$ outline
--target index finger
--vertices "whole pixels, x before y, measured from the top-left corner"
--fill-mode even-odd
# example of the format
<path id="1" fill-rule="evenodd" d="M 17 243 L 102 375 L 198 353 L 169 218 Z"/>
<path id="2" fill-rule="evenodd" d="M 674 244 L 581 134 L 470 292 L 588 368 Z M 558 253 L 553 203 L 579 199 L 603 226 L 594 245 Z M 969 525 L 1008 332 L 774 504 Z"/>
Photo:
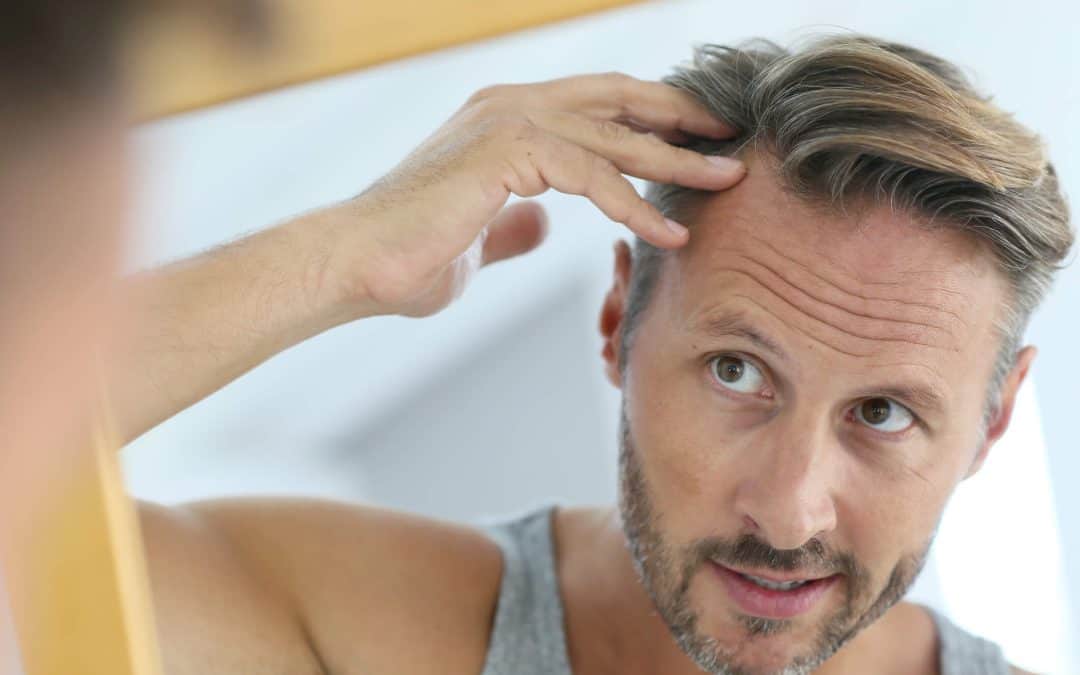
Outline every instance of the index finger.
<path id="1" fill-rule="evenodd" d="M 699 99 L 689 92 L 665 83 L 641 80 L 622 73 L 607 73 L 575 76 L 543 83 L 545 94 L 573 111 L 608 120 L 630 119 L 640 126 L 661 134 L 676 132 L 719 139 L 734 138 L 738 131 L 725 121 L 714 116 Z"/>

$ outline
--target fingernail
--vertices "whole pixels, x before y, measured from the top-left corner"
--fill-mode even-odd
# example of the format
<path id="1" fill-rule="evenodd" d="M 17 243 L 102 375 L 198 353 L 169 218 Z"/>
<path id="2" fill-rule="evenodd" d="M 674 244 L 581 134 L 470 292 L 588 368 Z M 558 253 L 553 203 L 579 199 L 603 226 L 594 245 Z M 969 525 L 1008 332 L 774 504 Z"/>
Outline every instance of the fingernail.
<path id="1" fill-rule="evenodd" d="M 715 166 L 726 171 L 734 171 L 742 168 L 743 164 L 741 161 L 730 157 L 719 155 L 707 155 L 706 159 Z"/>
<path id="2" fill-rule="evenodd" d="M 688 229 L 684 226 L 669 218 L 665 218 L 665 222 L 669 229 L 676 234 L 682 236 L 688 233 Z"/>

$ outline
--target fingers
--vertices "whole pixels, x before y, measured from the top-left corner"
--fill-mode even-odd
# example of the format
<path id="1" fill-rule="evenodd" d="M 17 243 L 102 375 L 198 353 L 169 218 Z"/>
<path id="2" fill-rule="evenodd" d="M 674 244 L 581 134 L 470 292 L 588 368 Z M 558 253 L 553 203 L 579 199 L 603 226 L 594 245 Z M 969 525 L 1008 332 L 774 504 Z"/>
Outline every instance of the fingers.
<path id="1" fill-rule="evenodd" d="M 560 101 L 559 109 L 587 114 L 598 118 L 616 121 L 632 120 L 636 125 L 650 130 L 662 137 L 675 138 L 686 134 L 721 139 L 733 138 L 738 131 L 725 121 L 717 119 L 693 94 L 664 83 L 640 80 L 621 73 L 607 73 L 576 76 L 538 84 L 537 97 Z"/>
<path id="2" fill-rule="evenodd" d="M 623 174 L 705 190 L 723 190 L 739 182 L 746 173 L 742 163 L 725 157 L 711 157 L 669 144 L 694 136 L 724 139 L 735 137 L 735 128 L 714 116 L 693 94 L 663 83 L 643 81 L 620 73 L 576 76 L 542 83 L 491 86 L 473 95 L 459 120 L 483 120 L 487 129 L 506 130 L 501 142 L 488 147 L 500 148 L 489 165 L 497 168 L 504 188 L 521 197 L 534 196 L 549 188 L 587 197 L 611 220 L 622 223 L 652 244 L 669 249 L 683 245 L 688 240 L 688 230 L 666 218 L 639 195 Z M 541 241 L 536 212 L 508 209 L 498 215 L 499 228 L 491 227 L 492 239 L 485 245 L 484 260 L 491 263 L 530 249 Z"/>
<path id="3" fill-rule="evenodd" d="M 548 220 L 543 208 L 540 204 L 530 201 L 516 203 L 505 208 L 489 223 L 487 239 L 484 244 L 482 261 L 485 265 L 526 253 L 536 248 L 545 239 L 547 232 Z"/>
<path id="4" fill-rule="evenodd" d="M 638 132 L 614 121 L 597 120 L 578 114 L 554 111 L 538 111 L 528 116 L 538 126 L 612 161 L 621 172 L 644 179 L 706 190 L 723 190 L 735 184 L 745 175 L 745 166 L 738 160 L 720 156 L 709 156 L 673 146 L 654 136 Z"/>
<path id="5" fill-rule="evenodd" d="M 528 166 L 515 166 L 507 181 L 508 189 L 521 197 L 536 194 L 531 178 L 522 180 L 522 176 L 538 176 L 545 185 L 564 193 L 584 196 L 592 201 L 609 219 L 623 224 L 643 238 L 657 246 L 671 248 L 682 246 L 688 240 L 688 232 L 684 227 L 667 219 L 651 204 L 642 198 L 613 161 L 551 133 L 539 137 L 530 143 L 527 151 L 518 153 L 514 161 Z"/>

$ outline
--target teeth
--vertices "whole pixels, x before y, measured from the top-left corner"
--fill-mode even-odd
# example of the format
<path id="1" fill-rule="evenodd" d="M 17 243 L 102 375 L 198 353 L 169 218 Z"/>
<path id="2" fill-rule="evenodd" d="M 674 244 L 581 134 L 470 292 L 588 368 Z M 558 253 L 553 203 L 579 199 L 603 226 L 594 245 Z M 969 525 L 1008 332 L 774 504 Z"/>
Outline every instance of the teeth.
<path id="1" fill-rule="evenodd" d="M 799 587 L 808 582 L 804 581 L 794 581 L 777 583 L 751 575 L 739 573 L 743 577 L 762 587 L 773 590 L 791 590 Z"/>

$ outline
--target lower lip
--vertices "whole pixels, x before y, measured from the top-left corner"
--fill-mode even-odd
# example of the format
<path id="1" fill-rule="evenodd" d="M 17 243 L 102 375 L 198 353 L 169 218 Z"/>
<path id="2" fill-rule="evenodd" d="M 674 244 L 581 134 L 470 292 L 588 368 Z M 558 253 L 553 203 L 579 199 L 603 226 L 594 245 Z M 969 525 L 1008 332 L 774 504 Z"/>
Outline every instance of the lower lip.
<path id="1" fill-rule="evenodd" d="M 731 597 L 743 612 L 752 616 L 775 619 L 787 619 L 806 613 L 816 605 L 824 595 L 840 578 L 836 575 L 811 581 L 795 589 L 786 591 L 763 588 L 724 566 L 710 561 L 708 564 L 719 577 Z"/>

